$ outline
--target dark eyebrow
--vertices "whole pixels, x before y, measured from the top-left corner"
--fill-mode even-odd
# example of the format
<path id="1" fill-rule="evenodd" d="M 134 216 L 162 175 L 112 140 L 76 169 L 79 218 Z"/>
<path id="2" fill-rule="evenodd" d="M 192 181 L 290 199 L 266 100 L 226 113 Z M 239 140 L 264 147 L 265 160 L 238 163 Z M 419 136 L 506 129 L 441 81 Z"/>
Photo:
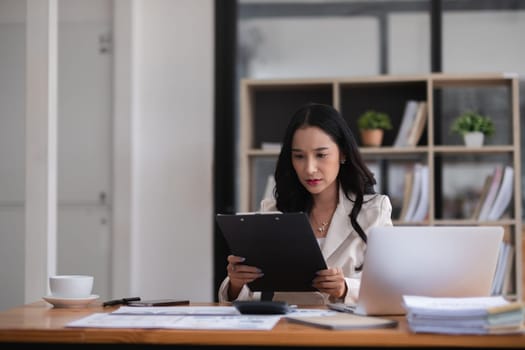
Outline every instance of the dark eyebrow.
<path id="1" fill-rule="evenodd" d="M 329 149 L 329 147 L 323 146 L 324 147 L 319 147 L 313 150 L 316 152 L 327 150 Z M 301 149 L 293 148 L 292 148 L 291 152 L 304 152 Z"/>

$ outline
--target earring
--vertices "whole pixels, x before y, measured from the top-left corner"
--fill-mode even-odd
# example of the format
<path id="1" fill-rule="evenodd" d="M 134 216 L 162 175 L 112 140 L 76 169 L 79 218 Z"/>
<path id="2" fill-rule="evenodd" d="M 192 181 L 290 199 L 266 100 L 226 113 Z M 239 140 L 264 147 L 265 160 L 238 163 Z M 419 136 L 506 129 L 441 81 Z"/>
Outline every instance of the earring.
<path id="1" fill-rule="evenodd" d="M 344 159 L 340 161 L 341 164 L 345 164 L 346 160 L 345 161 Z"/>

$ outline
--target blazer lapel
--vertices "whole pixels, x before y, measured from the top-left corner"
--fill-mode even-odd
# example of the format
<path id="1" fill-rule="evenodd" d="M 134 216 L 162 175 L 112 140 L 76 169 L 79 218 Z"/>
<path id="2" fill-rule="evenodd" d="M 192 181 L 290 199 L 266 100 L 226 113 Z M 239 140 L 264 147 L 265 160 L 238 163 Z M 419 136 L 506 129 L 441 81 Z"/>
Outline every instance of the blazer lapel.
<path id="1" fill-rule="evenodd" d="M 326 260 L 330 257 L 346 238 L 352 234 L 353 230 L 348 216 L 353 206 L 352 202 L 347 199 L 341 189 L 339 189 L 339 202 L 335 211 L 322 249 L 322 253 Z"/>

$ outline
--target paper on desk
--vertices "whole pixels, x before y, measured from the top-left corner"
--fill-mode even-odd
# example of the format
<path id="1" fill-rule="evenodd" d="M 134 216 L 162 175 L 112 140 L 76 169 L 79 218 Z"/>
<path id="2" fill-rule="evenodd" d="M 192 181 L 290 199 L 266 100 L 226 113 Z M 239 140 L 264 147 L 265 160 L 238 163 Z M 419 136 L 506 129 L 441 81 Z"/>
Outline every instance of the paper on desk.
<path id="1" fill-rule="evenodd" d="M 120 308 L 112 312 L 113 315 L 240 315 L 240 312 L 234 306 L 169 306 L 147 307 L 120 306 Z"/>
<path id="2" fill-rule="evenodd" d="M 200 315 L 146 315 L 134 314 L 136 315 L 108 313 L 95 313 L 91 315 L 69 323 L 65 327 L 109 328 L 139 328 L 150 329 L 154 328 L 161 329 L 187 329 L 210 330 L 270 330 L 276 325 L 280 318 L 280 315 L 220 315 L 222 316 Z"/>
<path id="3" fill-rule="evenodd" d="M 240 312 L 233 306 L 177 306 L 155 307 L 144 307 L 122 306 L 120 308 L 112 312 L 113 315 L 195 315 L 193 316 L 202 315 L 206 315 L 210 316 L 217 315 L 240 315 Z M 324 309 L 296 308 L 291 308 L 289 313 L 302 316 L 320 316 L 337 314 L 333 311 Z"/>

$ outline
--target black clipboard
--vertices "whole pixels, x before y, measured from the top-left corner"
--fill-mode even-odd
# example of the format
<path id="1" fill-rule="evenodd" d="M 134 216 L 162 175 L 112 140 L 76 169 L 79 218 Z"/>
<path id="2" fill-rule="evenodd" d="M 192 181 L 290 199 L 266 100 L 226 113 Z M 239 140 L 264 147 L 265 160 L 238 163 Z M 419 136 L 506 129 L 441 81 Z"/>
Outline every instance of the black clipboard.
<path id="1" fill-rule="evenodd" d="M 262 213 L 224 214 L 216 214 L 216 221 L 226 240 L 232 254 L 246 258 L 244 264 L 258 267 L 263 271 L 264 276 L 248 284 L 251 291 L 271 292 L 316 291 L 312 286 L 312 281 L 316 275 L 316 271 L 327 269 L 325 261 L 306 214 L 302 212 L 292 213 Z"/>

